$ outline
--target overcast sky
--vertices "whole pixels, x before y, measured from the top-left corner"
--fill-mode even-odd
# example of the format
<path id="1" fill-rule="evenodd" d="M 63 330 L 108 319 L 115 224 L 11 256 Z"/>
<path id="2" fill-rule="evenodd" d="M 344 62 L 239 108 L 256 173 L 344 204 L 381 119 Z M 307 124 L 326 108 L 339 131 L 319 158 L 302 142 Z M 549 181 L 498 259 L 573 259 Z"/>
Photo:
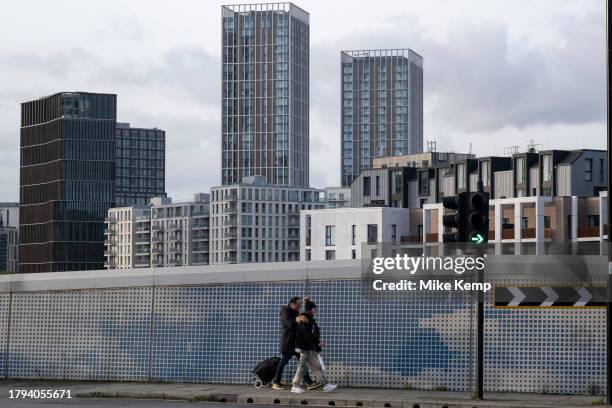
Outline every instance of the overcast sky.
<path id="1" fill-rule="evenodd" d="M 303 0 L 295 3 L 310 13 L 311 38 L 310 85 L 311 186 L 338 185 L 340 164 L 340 91 L 339 51 L 344 49 L 411 48 L 424 57 L 424 139 L 437 141 L 438 150 L 464 152 L 471 146 L 477 155 L 503 155 L 505 146 L 518 145 L 523 148 L 531 138 L 548 148 L 605 148 L 605 2 L 600 0 L 398 0 L 355 1 Z M 166 188 L 172 198 L 189 198 L 194 191 L 205 191 L 220 182 L 220 19 L 222 2 L 209 0 L 21 1 L 3 5 L 0 29 L 0 201 L 18 201 L 19 167 L 19 103 L 60 91 L 110 92 L 118 94 L 118 119 L 139 126 L 164 128 L 167 137 Z"/>

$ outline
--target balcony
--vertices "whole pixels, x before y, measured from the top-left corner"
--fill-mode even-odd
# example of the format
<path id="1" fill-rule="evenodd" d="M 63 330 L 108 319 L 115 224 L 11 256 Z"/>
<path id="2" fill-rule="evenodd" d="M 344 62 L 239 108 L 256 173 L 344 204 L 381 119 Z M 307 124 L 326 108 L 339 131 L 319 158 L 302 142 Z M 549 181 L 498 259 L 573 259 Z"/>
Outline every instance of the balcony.
<path id="1" fill-rule="evenodd" d="M 578 227 L 577 236 L 579 238 L 592 238 L 599 237 L 600 235 L 600 230 L 599 226 L 595 226 L 593 227 Z"/>
<path id="2" fill-rule="evenodd" d="M 238 234 L 237 228 L 232 228 L 226 231 L 225 230 L 224 237 L 227 238 L 237 238 Z"/>
<path id="3" fill-rule="evenodd" d="M 164 230 L 163 225 L 159 224 L 160 225 L 153 225 L 151 228 L 152 231 L 162 231 Z"/>
<path id="4" fill-rule="evenodd" d="M 114 238 L 106 239 L 104 242 L 105 245 L 116 245 L 117 243 L 117 242 L 116 238 L 112 237 Z"/>
<path id="5" fill-rule="evenodd" d="M 228 194 L 224 196 L 224 200 L 232 202 L 237 201 L 238 197 L 238 195 L 236 194 Z"/>
<path id="6" fill-rule="evenodd" d="M 427 233 L 425 237 L 425 242 L 428 243 L 433 243 L 438 242 L 438 233 Z"/>
<path id="7" fill-rule="evenodd" d="M 227 263 L 236 263 L 237 261 L 237 256 L 235 255 L 226 255 L 223 259 L 224 262 Z"/>
<path id="8" fill-rule="evenodd" d="M 229 244 L 225 244 L 224 249 L 230 251 L 236 251 L 237 249 L 237 244 L 235 243 L 231 243 Z"/>
<path id="9" fill-rule="evenodd" d="M 192 240 L 209 240 L 209 234 L 193 234 L 192 236 Z"/>
<path id="10" fill-rule="evenodd" d="M 104 253 L 105 256 L 113 257 L 116 256 L 116 251 L 114 250 L 105 250 Z"/>
<path id="11" fill-rule="evenodd" d="M 403 244 L 417 243 L 421 242 L 421 241 L 418 236 L 414 235 L 409 235 L 411 236 L 401 236 L 400 239 L 400 243 Z"/>
<path id="12" fill-rule="evenodd" d="M 237 226 L 237 219 L 235 218 L 228 218 L 230 219 L 225 219 L 223 225 L 228 226 Z"/>
<path id="13" fill-rule="evenodd" d="M 148 227 L 140 227 L 136 228 L 136 233 L 139 234 L 143 234 L 150 233 L 150 228 Z"/>

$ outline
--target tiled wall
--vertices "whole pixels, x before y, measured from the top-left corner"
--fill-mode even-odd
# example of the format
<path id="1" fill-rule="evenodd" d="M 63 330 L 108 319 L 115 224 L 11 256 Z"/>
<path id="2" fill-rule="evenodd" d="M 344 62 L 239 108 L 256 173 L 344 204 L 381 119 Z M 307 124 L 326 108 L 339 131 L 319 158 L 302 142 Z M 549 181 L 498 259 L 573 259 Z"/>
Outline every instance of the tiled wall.
<path id="1" fill-rule="evenodd" d="M 292 296 L 308 294 L 319 306 L 319 322 L 327 345 L 323 353 L 331 380 L 343 386 L 404 387 L 424 388 L 445 387 L 451 390 L 469 390 L 473 349 L 473 309 L 470 295 L 464 292 L 442 292 L 398 293 L 394 298 L 373 300 L 362 297 L 362 282 L 355 280 L 268 283 L 264 282 L 182 287 L 139 288 L 13 293 L 12 300 L 8 373 L 4 361 L 9 294 L 0 294 L 0 367 L 2 374 L 14 378 L 50 378 L 116 380 L 149 380 L 187 382 L 244 383 L 250 380 L 250 371 L 260 360 L 277 354 L 279 308 Z M 487 309 L 485 348 L 486 390 L 572 393 L 603 392 L 605 379 L 605 309 Z M 286 370 L 286 382 L 296 367 L 293 362 Z"/>

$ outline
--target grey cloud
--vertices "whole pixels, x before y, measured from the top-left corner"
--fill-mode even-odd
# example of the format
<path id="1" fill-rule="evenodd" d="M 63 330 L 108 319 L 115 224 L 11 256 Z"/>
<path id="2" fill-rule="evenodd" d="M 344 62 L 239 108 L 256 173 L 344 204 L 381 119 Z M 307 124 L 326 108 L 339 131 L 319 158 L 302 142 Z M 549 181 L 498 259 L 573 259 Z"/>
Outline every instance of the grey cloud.
<path id="1" fill-rule="evenodd" d="M 178 92 L 181 96 L 186 96 L 199 103 L 219 106 L 221 100 L 220 81 L 220 58 L 208 54 L 202 48 L 188 47 L 182 47 L 170 50 L 151 61 L 135 62 L 123 62 L 119 64 L 109 64 L 94 74 L 91 79 L 95 82 L 100 82 L 114 86 L 121 84 L 129 86 L 140 86 L 167 92 Z"/>
<path id="2" fill-rule="evenodd" d="M 605 26 L 603 16 L 594 14 L 584 18 L 565 16 L 558 19 L 559 31 L 563 37 L 563 46 L 552 45 L 533 48 L 526 43 L 516 45 L 510 50 L 510 40 L 505 27 L 496 25 L 478 26 L 460 22 L 449 28 L 450 43 L 432 39 L 414 16 L 390 19 L 385 29 L 355 32 L 336 41 L 313 46 L 313 72 L 318 72 L 334 86 L 313 84 L 312 101 L 330 123 L 339 123 L 339 51 L 343 49 L 410 47 L 424 56 L 425 102 L 431 113 L 426 119 L 425 128 L 431 127 L 433 122 L 443 121 L 448 125 L 466 131 L 491 131 L 508 126 L 525 127 L 537 124 L 580 124 L 604 121 L 605 88 L 604 53 Z"/>

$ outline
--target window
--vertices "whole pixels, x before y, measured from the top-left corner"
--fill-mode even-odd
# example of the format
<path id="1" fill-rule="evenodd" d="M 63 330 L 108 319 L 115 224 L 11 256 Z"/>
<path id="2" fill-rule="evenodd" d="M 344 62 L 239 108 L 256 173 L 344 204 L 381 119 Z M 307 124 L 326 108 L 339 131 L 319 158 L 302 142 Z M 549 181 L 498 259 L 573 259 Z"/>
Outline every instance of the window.
<path id="1" fill-rule="evenodd" d="M 398 243 L 397 242 L 397 226 L 396 224 L 392 224 L 391 227 L 391 242 L 394 244 Z"/>
<path id="2" fill-rule="evenodd" d="M 600 182 L 603 182 L 604 180 L 604 168 L 605 164 L 604 159 L 600 159 L 599 174 L 600 172 Z"/>
<path id="3" fill-rule="evenodd" d="M 428 185 L 429 179 L 427 171 L 423 171 L 419 173 L 419 194 L 422 195 L 427 195 L 428 193 Z"/>
<path id="4" fill-rule="evenodd" d="M 351 228 L 351 245 L 356 245 L 356 225 L 352 225 Z"/>
<path id="5" fill-rule="evenodd" d="M 325 229 L 325 245 L 327 246 L 331 246 L 335 245 L 335 226 L 326 226 Z"/>
<path id="6" fill-rule="evenodd" d="M 310 249 L 306 249 L 305 252 L 305 260 L 307 261 L 311 261 L 311 251 Z"/>
<path id="7" fill-rule="evenodd" d="M 550 155 L 546 155 L 542 156 L 542 178 L 543 182 L 547 182 L 552 180 L 552 156 Z"/>
<path id="8" fill-rule="evenodd" d="M 354 248 L 351 252 L 351 259 L 356 259 L 356 251 Z"/>
<path id="9" fill-rule="evenodd" d="M 376 224 L 368 224 L 367 227 L 367 243 L 369 244 L 373 244 L 377 243 L 378 233 L 377 234 L 378 227 L 377 229 L 378 225 Z"/>
<path id="10" fill-rule="evenodd" d="M 592 181 L 593 161 L 594 160 L 590 158 L 586 158 L 588 159 L 585 159 L 585 176 L 584 180 L 590 182 Z"/>
<path id="11" fill-rule="evenodd" d="M 456 168 L 457 172 L 457 189 L 465 189 L 466 185 L 466 166 L 463 162 L 462 164 L 457 164 Z"/>
<path id="12" fill-rule="evenodd" d="M 325 259 L 328 260 L 335 260 L 335 250 L 326 250 L 325 253 Z"/>
<path id="13" fill-rule="evenodd" d="M 375 181 L 375 194 L 376 196 L 380 196 L 380 176 L 376 176 Z"/>
<path id="14" fill-rule="evenodd" d="M 589 215 L 588 218 L 588 226 L 592 228 L 593 227 L 598 227 L 599 225 L 599 215 Z"/>
<path id="15" fill-rule="evenodd" d="M 521 229 L 527 229 L 528 227 L 528 217 L 522 217 L 521 220 Z"/>
<path id="16" fill-rule="evenodd" d="M 544 216 L 544 228 L 549 229 L 551 228 L 551 217 L 549 216 Z"/>
<path id="17" fill-rule="evenodd" d="M 518 157 L 515 162 L 516 166 L 516 182 L 520 184 L 522 184 L 526 182 L 525 158 L 523 157 Z"/>
<path id="18" fill-rule="evenodd" d="M 490 186 L 490 161 L 485 161 L 481 162 L 481 178 L 483 185 L 483 187 L 487 187 Z"/>
<path id="19" fill-rule="evenodd" d="M 370 189 L 371 191 L 370 182 L 370 178 L 369 176 L 365 176 L 364 178 L 363 176 L 363 196 L 370 196 Z"/>

